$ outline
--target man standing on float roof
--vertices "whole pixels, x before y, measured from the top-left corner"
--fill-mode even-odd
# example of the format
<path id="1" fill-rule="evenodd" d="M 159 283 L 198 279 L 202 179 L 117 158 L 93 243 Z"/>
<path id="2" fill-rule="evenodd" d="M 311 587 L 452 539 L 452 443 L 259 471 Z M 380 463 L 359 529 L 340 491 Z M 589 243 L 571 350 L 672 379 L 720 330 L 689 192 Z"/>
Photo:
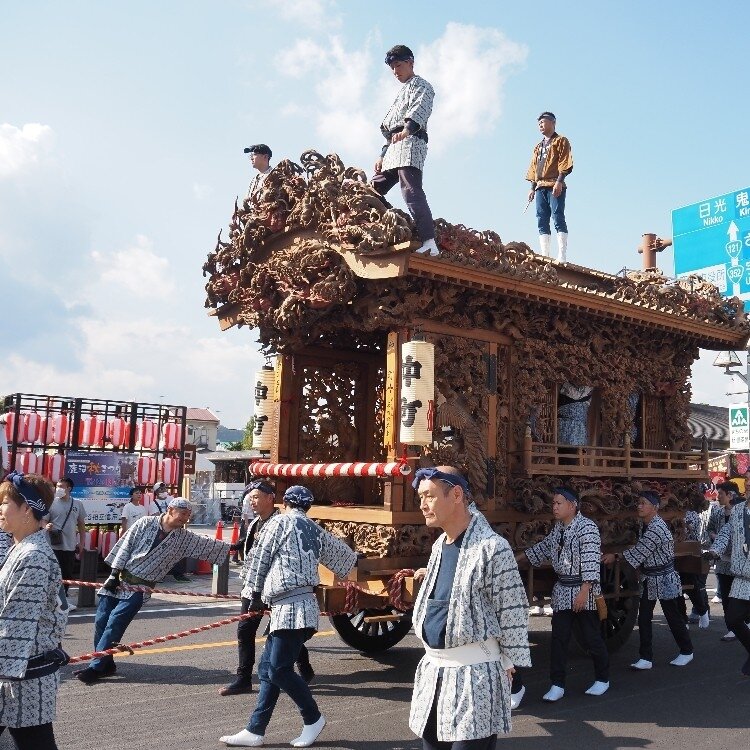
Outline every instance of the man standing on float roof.
<path id="1" fill-rule="evenodd" d="M 526 179 L 532 183 L 528 198 L 529 203 L 535 199 L 541 254 L 551 257 L 551 237 L 550 218 L 553 218 L 558 241 L 557 262 L 566 262 L 568 231 L 564 213 L 567 190 L 565 179 L 573 170 L 573 158 L 569 139 L 556 133 L 556 118 L 552 112 L 546 111 L 538 116 L 538 127 L 543 139 L 534 148 Z"/>
<path id="2" fill-rule="evenodd" d="M 381 124 L 381 131 L 386 141 L 380 156 L 375 165 L 372 186 L 383 197 L 396 183 L 400 182 L 403 198 L 414 220 L 422 245 L 416 252 L 437 256 L 439 251 L 434 238 L 434 227 L 432 215 L 422 185 L 424 163 L 427 155 L 427 122 L 431 114 L 434 96 L 434 90 L 428 82 L 414 73 L 414 53 L 404 45 L 396 45 L 387 52 L 385 62 L 403 85 Z"/>

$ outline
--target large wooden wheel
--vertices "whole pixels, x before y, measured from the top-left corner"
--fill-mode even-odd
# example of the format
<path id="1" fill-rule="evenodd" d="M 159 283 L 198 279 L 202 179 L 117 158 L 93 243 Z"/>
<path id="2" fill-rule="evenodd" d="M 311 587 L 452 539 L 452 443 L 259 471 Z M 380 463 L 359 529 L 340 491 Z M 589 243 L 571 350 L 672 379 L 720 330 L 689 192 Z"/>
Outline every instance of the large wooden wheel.
<path id="1" fill-rule="evenodd" d="M 601 566 L 601 581 L 602 591 L 606 597 L 608 612 L 607 619 L 601 622 L 602 635 L 610 653 L 615 652 L 627 641 L 633 630 L 637 620 L 640 597 L 632 595 L 638 590 L 638 582 L 636 574 L 630 566 L 624 565 L 620 567 L 619 578 L 615 573 L 615 567 Z M 575 640 L 582 650 L 586 650 L 580 630 L 574 622 L 573 632 Z"/>
<path id="2" fill-rule="evenodd" d="M 346 644 L 359 651 L 366 653 L 375 653 L 385 651 L 400 642 L 408 633 L 411 627 L 411 613 L 401 613 L 390 606 L 383 609 L 366 609 L 351 613 L 330 616 L 329 620 L 341 638 Z M 399 619 L 381 619 L 369 622 L 367 618 L 378 618 L 392 616 Z"/>

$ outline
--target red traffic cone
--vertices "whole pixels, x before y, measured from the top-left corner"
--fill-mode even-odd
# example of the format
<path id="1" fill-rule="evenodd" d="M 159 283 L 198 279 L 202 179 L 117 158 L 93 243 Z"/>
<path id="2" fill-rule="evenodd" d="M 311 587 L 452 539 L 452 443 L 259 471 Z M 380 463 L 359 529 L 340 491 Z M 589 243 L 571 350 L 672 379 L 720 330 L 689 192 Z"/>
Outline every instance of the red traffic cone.
<path id="1" fill-rule="evenodd" d="M 218 520 L 216 528 L 215 539 L 222 540 L 223 540 L 223 524 L 222 520 Z"/>
<path id="2" fill-rule="evenodd" d="M 199 575 L 213 574 L 213 567 L 210 562 L 203 560 L 198 560 L 195 573 Z M 222 540 L 223 536 L 223 524 L 221 520 L 219 520 L 216 528 L 215 539 Z"/>
<path id="3" fill-rule="evenodd" d="M 235 544 L 239 539 L 239 524 L 236 520 L 233 525 L 233 526 L 230 544 Z"/>

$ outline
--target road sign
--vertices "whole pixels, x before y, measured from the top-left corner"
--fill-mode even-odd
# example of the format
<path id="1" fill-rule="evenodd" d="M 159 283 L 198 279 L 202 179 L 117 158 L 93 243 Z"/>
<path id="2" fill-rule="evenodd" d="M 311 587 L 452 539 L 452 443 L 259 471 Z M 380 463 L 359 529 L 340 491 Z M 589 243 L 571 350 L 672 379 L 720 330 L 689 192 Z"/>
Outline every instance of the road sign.
<path id="1" fill-rule="evenodd" d="M 675 267 L 675 275 L 679 277 L 697 273 L 717 286 L 722 295 L 729 297 L 737 296 L 745 301 L 745 309 L 750 311 L 750 187 L 672 211 L 672 226 Z"/>
<path id="2" fill-rule="evenodd" d="M 737 450 L 742 451 L 750 449 L 750 419 L 748 415 L 748 404 L 734 405 L 729 407 L 730 450 Z"/>

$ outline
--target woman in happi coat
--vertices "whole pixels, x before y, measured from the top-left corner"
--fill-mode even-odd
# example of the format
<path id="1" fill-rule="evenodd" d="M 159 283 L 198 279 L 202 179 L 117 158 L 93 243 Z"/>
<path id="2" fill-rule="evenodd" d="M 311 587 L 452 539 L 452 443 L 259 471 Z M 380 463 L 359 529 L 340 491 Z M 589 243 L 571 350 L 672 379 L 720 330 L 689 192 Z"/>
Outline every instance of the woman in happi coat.
<path id="1" fill-rule="evenodd" d="M 67 609 L 60 597 L 62 586 L 59 564 L 49 544 L 47 532 L 40 529 L 40 520 L 48 511 L 54 497 L 54 486 L 43 477 L 12 472 L 0 485 L 0 524 L 4 531 L 12 534 L 14 542 L 0 570 L 0 734 L 7 727 L 20 750 L 57 750 L 52 724 L 55 717 L 59 667 L 67 661 L 67 656 L 59 648 L 67 621 Z"/>

